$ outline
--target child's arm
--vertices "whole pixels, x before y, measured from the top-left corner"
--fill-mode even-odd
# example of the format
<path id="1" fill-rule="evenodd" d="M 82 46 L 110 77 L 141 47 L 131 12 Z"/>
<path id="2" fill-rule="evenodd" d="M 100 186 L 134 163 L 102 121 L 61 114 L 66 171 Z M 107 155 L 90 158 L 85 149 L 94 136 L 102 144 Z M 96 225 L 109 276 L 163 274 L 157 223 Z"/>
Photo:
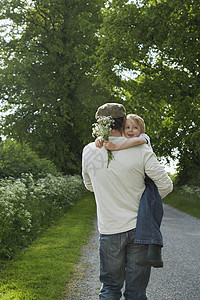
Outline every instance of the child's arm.
<path id="1" fill-rule="evenodd" d="M 95 141 L 95 146 L 99 148 L 102 148 L 103 147 L 104 139 L 101 137 L 97 137 Z"/>
<path id="2" fill-rule="evenodd" d="M 107 150 L 116 151 L 126 149 L 142 144 L 146 144 L 147 142 L 146 138 L 142 137 L 134 137 L 129 139 L 128 139 L 122 142 L 116 144 L 112 144 L 114 143 L 108 141 L 104 141 L 105 149 Z"/>

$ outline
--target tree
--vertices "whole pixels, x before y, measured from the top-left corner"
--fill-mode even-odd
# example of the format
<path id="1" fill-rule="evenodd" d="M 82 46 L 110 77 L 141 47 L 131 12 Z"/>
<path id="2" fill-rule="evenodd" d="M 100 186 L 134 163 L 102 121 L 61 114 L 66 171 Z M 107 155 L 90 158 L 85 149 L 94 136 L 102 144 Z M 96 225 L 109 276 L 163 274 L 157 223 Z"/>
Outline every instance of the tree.
<path id="1" fill-rule="evenodd" d="M 47 174 L 51 174 L 56 175 L 58 174 L 57 170 L 54 164 L 50 161 L 44 158 L 40 159 L 36 153 L 30 149 L 30 147 L 26 144 L 21 144 L 15 141 L 8 139 L 5 141 L 0 143 L 0 162 L 1 160 L 0 169 L 0 178 L 6 178 L 11 177 L 16 178 L 20 178 L 23 173 L 32 174 L 36 178 L 43 177 Z"/>
<path id="2" fill-rule="evenodd" d="M 103 0 L 61 0 L 49 1 L 45 0 L 21 1 L 17 0 L 13 1 L 3 0 L 0 5 L 0 18 L 9 20 L 10 31 L 5 36 L 1 36 L 1 68 L 0 91 L 3 109 L 5 111 L 11 110 L 12 113 L 6 115 L 1 125 L 2 133 L 20 141 L 27 141 L 36 152 L 42 157 L 46 157 L 54 162 L 61 171 L 73 173 L 80 171 L 80 162 L 82 146 L 90 140 L 91 136 L 88 130 L 91 126 L 95 111 L 98 106 L 108 100 L 110 96 L 101 86 L 93 86 L 93 79 L 90 74 L 95 62 L 93 54 L 98 43 L 97 34 L 101 21 L 100 10 Z"/>
<path id="3" fill-rule="evenodd" d="M 200 25 L 198 21 L 200 16 L 200 5 L 198 1 L 174 1 L 166 1 L 162 0 L 156 1 L 142 1 L 132 2 L 120 0 L 113 0 L 104 10 L 104 18 L 100 33 L 100 45 L 98 49 L 98 72 L 99 82 L 104 80 L 111 90 L 121 98 L 129 112 L 135 112 L 144 117 L 147 125 L 147 130 L 151 137 L 154 150 L 159 156 L 174 156 L 174 151 L 178 149 L 177 155 L 179 159 L 181 175 L 188 181 L 191 175 L 185 162 L 190 160 L 190 168 L 199 170 L 200 160 L 199 127 L 200 93 L 200 67 L 199 52 L 200 42 L 199 37 Z M 195 171 L 196 184 L 199 184 L 199 171 Z"/>

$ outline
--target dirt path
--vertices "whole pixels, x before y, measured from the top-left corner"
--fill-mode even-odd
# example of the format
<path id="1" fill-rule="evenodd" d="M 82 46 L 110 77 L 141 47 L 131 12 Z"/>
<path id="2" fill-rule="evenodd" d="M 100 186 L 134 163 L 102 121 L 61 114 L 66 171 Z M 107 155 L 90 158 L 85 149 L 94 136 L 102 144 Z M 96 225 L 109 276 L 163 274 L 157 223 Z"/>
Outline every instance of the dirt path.
<path id="1" fill-rule="evenodd" d="M 164 269 L 158 269 L 152 268 L 152 272 L 150 281 L 147 292 L 148 300 L 200 300 L 200 262 L 199 258 L 200 250 L 200 219 L 195 218 L 170 207 L 165 205 L 164 208 L 164 218 L 162 224 L 162 231 L 164 239 L 163 257 L 164 263 Z M 84 247 L 81 263 L 77 265 L 76 274 L 72 281 L 68 286 L 69 290 L 65 300 L 98 300 L 98 293 L 100 288 L 99 275 L 98 237 L 98 234 L 95 222 L 94 227 L 94 232 L 87 246 Z"/>

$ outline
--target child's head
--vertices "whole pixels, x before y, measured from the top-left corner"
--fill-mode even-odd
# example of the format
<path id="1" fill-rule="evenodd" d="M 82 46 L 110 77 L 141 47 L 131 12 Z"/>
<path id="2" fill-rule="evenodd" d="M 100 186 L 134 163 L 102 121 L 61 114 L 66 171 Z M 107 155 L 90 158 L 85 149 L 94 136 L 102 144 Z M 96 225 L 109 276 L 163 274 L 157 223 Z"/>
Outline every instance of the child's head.
<path id="1" fill-rule="evenodd" d="M 126 138 L 138 137 L 140 134 L 145 132 L 145 124 L 143 119 L 139 116 L 135 114 L 128 114 L 126 119 L 124 131 L 124 134 Z"/>

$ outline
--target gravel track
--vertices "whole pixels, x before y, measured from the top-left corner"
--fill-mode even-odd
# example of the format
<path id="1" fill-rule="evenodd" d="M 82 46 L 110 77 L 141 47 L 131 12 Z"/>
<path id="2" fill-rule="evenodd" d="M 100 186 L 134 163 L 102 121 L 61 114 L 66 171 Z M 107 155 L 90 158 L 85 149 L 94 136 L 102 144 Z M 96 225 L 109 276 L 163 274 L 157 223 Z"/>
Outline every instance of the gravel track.
<path id="1" fill-rule="evenodd" d="M 148 300 L 200 300 L 200 219 L 193 217 L 166 205 L 164 205 L 164 216 L 161 228 L 164 240 L 163 256 L 164 266 L 162 269 L 158 269 L 152 268 L 151 276 L 147 291 Z M 94 227 L 94 231 L 88 244 L 88 245 L 83 248 L 83 255 L 80 262 L 76 267 L 75 275 L 67 287 L 67 294 L 64 300 L 98 300 L 98 293 L 100 288 L 99 275 L 98 237 L 98 233 L 95 220 Z M 121 300 L 126 298 L 122 297 Z"/>

